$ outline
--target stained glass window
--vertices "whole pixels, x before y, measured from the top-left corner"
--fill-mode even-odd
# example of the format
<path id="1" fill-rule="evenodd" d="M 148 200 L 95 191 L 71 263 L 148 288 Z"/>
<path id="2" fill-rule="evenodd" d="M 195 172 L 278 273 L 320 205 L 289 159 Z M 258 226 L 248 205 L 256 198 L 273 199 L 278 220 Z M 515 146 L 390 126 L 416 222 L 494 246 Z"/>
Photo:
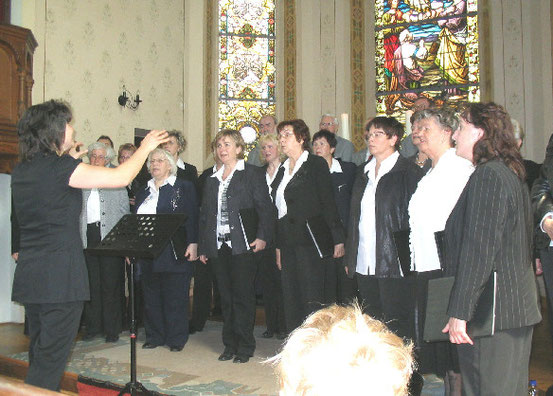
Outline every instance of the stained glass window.
<path id="1" fill-rule="evenodd" d="M 403 120 L 406 111 L 412 107 L 415 100 L 421 97 L 431 98 L 439 106 L 445 102 L 476 101 L 480 100 L 479 75 L 477 0 L 375 0 L 376 60 L 376 74 L 377 90 L 376 95 L 377 111 L 378 115 L 388 115 Z"/>
<path id="2" fill-rule="evenodd" d="M 238 129 L 248 125 L 258 129 L 257 123 L 263 114 L 275 114 L 275 0 L 219 0 L 219 80 L 218 103 L 219 129 L 227 128 Z"/>

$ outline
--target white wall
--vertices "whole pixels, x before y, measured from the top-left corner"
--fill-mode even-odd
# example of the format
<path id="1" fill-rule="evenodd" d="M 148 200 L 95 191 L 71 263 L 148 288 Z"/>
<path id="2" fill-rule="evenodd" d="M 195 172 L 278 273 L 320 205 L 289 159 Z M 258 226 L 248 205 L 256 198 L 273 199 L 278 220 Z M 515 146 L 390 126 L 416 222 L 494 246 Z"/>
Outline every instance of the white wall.
<path id="1" fill-rule="evenodd" d="M 13 275 L 15 270 L 15 263 L 11 256 L 11 225 L 10 221 L 11 205 L 11 190 L 10 186 L 11 176 L 4 174 L 0 174 L 0 229 L 4 230 L 0 235 L 0 323 L 11 322 L 15 322 L 20 323 L 24 321 L 24 310 L 22 306 L 11 302 L 11 295 L 13 279 Z"/>
<path id="2" fill-rule="evenodd" d="M 38 103 L 54 98 L 63 98 L 72 105 L 77 139 L 87 144 L 94 142 L 99 135 L 106 134 L 113 138 L 116 148 L 121 144 L 134 141 L 134 128 L 179 129 L 189 138 L 196 131 L 185 128 L 184 117 L 185 102 L 184 83 L 184 0 L 158 1 L 113 1 L 105 0 L 83 1 L 39 0 L 16 0 L 14 4 L 14 23 L 31 29 L 38 43 L 34 58 L 33 74 L 35 81 L 33 89 L 33 102 Z M 135 95 L 138 91 L 143 101 L 136 111 L 122 107 L 116 102 L 124 86 Z"/>
<path id="3" fill-rule="evenodd" d="M 485 99 L 504 105 L 509 113 L 521 123 L 527 135 L 522 151 L 524 157 L 542 162 L 544 157 L 546 144 L 553 130 L 552 47 L 551 0 L 490 0 L 483 3 L 489 15 L 489 41 L 485 44 L 489 47 L 482 56 L 490 56 L 488 74 L 490 91 L 485 95 Z"/>

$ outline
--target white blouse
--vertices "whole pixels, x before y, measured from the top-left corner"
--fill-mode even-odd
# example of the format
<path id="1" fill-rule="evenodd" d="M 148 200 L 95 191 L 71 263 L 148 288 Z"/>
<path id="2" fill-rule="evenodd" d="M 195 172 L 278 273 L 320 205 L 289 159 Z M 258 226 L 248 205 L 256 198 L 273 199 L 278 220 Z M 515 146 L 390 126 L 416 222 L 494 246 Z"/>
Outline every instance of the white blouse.
<path id="1" fill-rule="evenodd" d="M 444 153 L 434 168 L 430 169 L 426 175 L 419 181 L 416 191 L 412 196 L 409 205 L 409 210 L 411 261 L 412 270 L 422 272 L 440 269 L 440 265 L 434 233 L 443 230 L 449 216 L 474 169 L 470 161 L 456 155 L 455 149 L 451 148 Z"/>
<path id="2" fill-rule="evenodd" d="M 376 193 L 379 182 L 383 176 L 390 172 L 397 162 L 399 156 L 399 152 L 395 151 L 381 163 L 378 175 L 376 175 L 376 158 L 373 157 L 372 160 L 365 165 L 364 170 L 368 179 L 361 201 L 361 207 L 359 223 L 359 239 L 357 259 L 356 272 L 363 275 L 375 275 L 376 271 Z"/>
<path id="3" fill-rule="evenodd" d="M 149 196 L 146 198 L 137 210 L 137 214 L 157 214 L 157 207 L 159 196 L 159 189 L 156 187 L 154 179 L 150 179 L 147 184 L 150 192 Z M 169 183 L 172 187 L 176 180 L 176 175 L 171 175 L 164 181 L 160 188 L 165 185 Z"/>
<path id="4" fill-rule="evenodd" d="M 288 184 L 293 177 L 307 159 L 309 154 L 307 151 L 303 151 L 303 152 L 300 156 L 296 162 L 291 174 L 290 171 L 290 159 L 287 159 L 282 166 L 284 167 L 284 174 L 282 179 L 277 189 L 275 199 L 275 204 L 277 208 L 278 212 L 278 219 L 280 219 L 287 214 L 287 205 L 284 196 L 284 192 Z"/>
<path id="5" fill-rule="evenodd" d="M 217 178 L 219 182 L 218 193 L 218 201 L 217 224 L 217 235 L 220 236 L 227 234 L 230 234 L 230 224 L 222 224 L 221 221 L 222 218 L 221 211 L 222 196 L 224 191 L 228 188 L 233 176 L 236 171 L 243 171 L 245 168 L 245 162 L 243 159 L 239 159 L 232 170 L 225 180 L 223 180 L 223 176 L 225 169 L 226 165 L 224 165 L 210 177 Z M 217 239 L 217 248 L 220 249 L 223 242 Z M 229 248 L 232 248 L 232 244 L 230 240 L 225 242 Z"/>

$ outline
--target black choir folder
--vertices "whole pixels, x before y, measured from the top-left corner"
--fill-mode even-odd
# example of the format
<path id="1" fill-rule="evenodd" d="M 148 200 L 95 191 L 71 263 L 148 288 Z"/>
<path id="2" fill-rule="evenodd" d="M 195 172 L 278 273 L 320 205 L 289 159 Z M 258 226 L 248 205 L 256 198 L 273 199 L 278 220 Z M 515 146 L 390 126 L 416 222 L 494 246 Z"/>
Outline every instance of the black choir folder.
<path id="1" fill-rule="evenodd" d="M 254 242 L 257 237 L 257 231 L 259 219 L 255 208 L 247 208 L 239 210 L 239 217 L 240 223 L 246 244 L 249 250 L 250 248 L 250 244 Z"/>
<path id="2" fill-rule="evenodd" d="M 306 220 L 306 227 L 309 234 L 315 246 L 320 257 L 321 258 L 333 256 L 334 252 L 334 245 L 332 237 L 331 231 L 324 217 L 319 215 L 310 218 Z"/>
<path id="3" fill-rule="evenodd" d="M 423 337 L 426 342 L 446 341 L 450 339 L 448 333 L 442 333 L 442 330 L 448 322 L 449 318 L 447 312 L 449 301 L 455 278 L 453 277 L 444 277 L 435 279 L 429 280 L 428 285 L 427 303 Z M 485 285 L 477 303 L 475 312 L 471 321 L 467 322 L 467 333 L 471 338 L 475 338 L 489 336 L 493 336 L 495 331 L 496 293 L 497 295 L 497 272 L 493 271 Z"/>

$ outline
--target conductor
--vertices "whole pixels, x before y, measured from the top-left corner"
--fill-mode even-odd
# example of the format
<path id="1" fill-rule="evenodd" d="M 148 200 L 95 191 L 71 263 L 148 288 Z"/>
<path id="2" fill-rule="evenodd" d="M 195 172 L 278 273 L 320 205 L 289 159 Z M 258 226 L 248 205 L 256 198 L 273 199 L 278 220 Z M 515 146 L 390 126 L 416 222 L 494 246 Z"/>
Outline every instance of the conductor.
<path id="1" fill-rule="evenodd" d="M 99 167 L 81 163 L 78 158 L 87 153 L 77 151 L 82 144 L 74 142 L 74 131 L 71 125 L 72 113 L 68 104 L 62 101 L 52 100 L 28 108 L 18 123 L 20 161 L 13 170 L 11 185 L 15 211 L 20 227 L 20 249 L 13 282 L 12 300 L 24 305 L 29 328 L 29 368 L 25 383 L 52 390 L 58 390 L 72 344 L 77 333 L 84 301 L 89 300 L 89 285 L 79 228 L 79 218 L 82 207 L 82 197 L 81 188 L 108 188 L 125 187 L 134 179 L 150 152 L 168 139 L 165 131 L 151 131 L 144 139 L 141 146 L 131 158 L 116 168 Z"/>

